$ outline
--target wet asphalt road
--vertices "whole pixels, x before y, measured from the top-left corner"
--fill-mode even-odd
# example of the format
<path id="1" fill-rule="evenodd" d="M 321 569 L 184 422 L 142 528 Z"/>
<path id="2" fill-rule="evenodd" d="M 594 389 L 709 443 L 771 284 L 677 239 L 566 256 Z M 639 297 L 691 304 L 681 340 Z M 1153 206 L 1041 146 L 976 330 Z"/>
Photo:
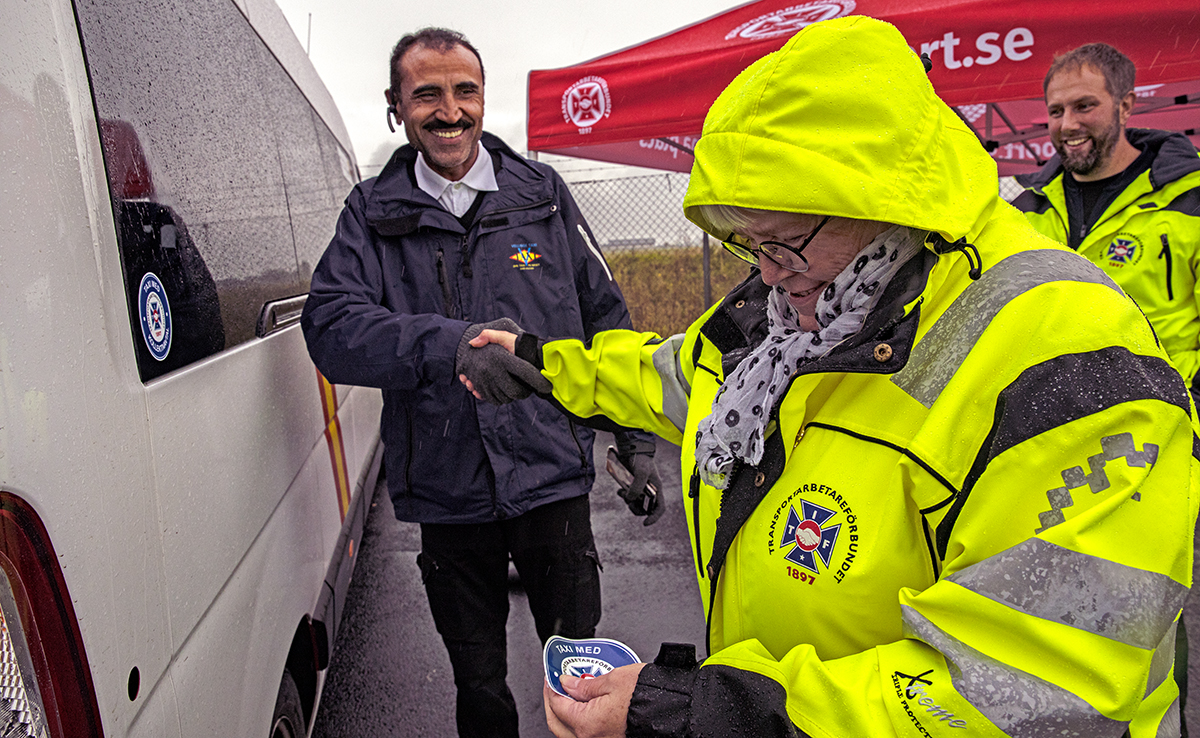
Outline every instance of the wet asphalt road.
<path id="1" fill-rule="evenodd" d="M 314 738 L 372 738 L 389 736 L 453 738 L 456 734 L 454 719 L 454 690 L 449 661 L 431 618 L 415 561 L 420 545 L 419 526 L 396 521 L 386 489 L 378 489 L 369 515 L 313 734 Z M 679 493 L 679 448 L 660 440 L 656 456 L 664 488 L 674 489 L 673 504 L 654 526 L 645 527 L 616 494 L 616 484 L 603 469 L 603 457 L 612 435 L 600 433 L 594 446 L 599 473 L 591 498 L 593 530 L 603 569 L 601 576 L 603 614 L 596 635 L 622 640 L 644 660 L 653 660 L 662 641 L 694 642 L 703 651 L 704 624 Z M 524 594 L 514 580 L 508 621 L 509 683 L 520 712 L 521 735 L 525 738 L 549 738 L 542 706 L 542 652 Z"/>
<path id="2" fill-rule="evenodd" d="M 380 488 L 374 498 L 313 734 L 313 738 L 455 737 L 453 684 L 448 658 L 432 623 L 415 560 L 419 547 L 419 526 L 396 521 L 385 489 Z M 675 491 L 674 504 L 655 526 L 645 527 L 627 511 L 601 461 L 612 436 L 600 433 L 595 448 L 600 473 L 591 497 L 593 529 L 604 569 L 602 575 L 603 615 L 596 634 L 624 641 L 645 660 L 653 660 L 661 641 L 694 642 L 703 656 L 704 625 L 679 493 L 679 448 L 660 440 L 657 456 L 664 486 Z M 549 738 L 541 703 L 541 650 L 524 595 L 514 581 L 508 626 L 509 682 L 520 711 L 521 731 L 524 738 Z M 1185 606 L 1185 621 L 1193 652 L 1188 675 L 1192 698 L 1185 712 L 1194 736 L 1200 733 L 1200 596 L 1194 594 Z"/>

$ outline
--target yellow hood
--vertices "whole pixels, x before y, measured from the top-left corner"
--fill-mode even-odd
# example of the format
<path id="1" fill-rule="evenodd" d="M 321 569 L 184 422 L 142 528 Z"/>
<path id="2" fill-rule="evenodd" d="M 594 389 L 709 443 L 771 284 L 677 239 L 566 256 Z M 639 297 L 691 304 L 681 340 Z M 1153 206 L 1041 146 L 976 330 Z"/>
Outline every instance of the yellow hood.
<path id="1" fill-rule="evenodd" d="M 936 96 L 919 59 L 893 25 L 867 17 L 847 17 L 813 24 L 796 34 L 784 47 L 749 66 L 722 93 L 708 111 L 683 206 L 687 217 L 717 238 L 726 238 L 701 219 L 694 205 L 717 204 L 875 220 L 939 232 L 950 241 L 977 236 L 998 201 L 997 167 L 971 130 Z"/>

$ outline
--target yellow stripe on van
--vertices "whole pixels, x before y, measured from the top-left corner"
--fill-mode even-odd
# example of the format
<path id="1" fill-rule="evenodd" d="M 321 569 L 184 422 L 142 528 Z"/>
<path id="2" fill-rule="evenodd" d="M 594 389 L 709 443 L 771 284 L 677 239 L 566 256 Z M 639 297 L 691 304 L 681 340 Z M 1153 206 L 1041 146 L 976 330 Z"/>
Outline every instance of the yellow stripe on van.
<path id="1" fill-rule="evenodd" d="M 337 493 L 341 519 L 344 521 L 349 507 L 351 494 L 346 461 L 342 431 L 337 413 L 337 397 L 335 387 L 317 370 L 318 381 L 325 421 L 325 436 L 327 441 Z"/>

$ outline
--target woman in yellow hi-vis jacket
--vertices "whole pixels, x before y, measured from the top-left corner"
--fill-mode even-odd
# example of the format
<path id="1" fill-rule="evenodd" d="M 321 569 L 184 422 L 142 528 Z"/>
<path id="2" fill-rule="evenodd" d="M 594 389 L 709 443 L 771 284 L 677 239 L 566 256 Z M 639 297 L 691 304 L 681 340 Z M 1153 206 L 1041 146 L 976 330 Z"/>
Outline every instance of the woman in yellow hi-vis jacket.
<path id="1" fill-rule="evenodd" d="M 894 27 L 861 17 L 814 24 L 738 76 L 709 111 L 685 202 L 688 217 L 760 268 L 680 336 L 665 339 L 629 331 L 600 332 L 590 343 L 486 332 L 476 343 L 500 342 L 540 368 L 567 410 L 650 430 L 682 445 L 684 499 L 709 626 L 708 657 L 696 667 L 665 648 L 659 660 L 564 685 L 577 701 L 546 692 L 548 723 L 558 736 L 1134 736 L 1178 736 L 1181 711 L 1173 671 L 1180 609 L 1191 583 L 1199 448 L 1189 395 L 1135 305 L 1097 268 L 1038 234 L 997 195 L 996 167 L 971 132 L 935 95 L 917 58 Z"/>

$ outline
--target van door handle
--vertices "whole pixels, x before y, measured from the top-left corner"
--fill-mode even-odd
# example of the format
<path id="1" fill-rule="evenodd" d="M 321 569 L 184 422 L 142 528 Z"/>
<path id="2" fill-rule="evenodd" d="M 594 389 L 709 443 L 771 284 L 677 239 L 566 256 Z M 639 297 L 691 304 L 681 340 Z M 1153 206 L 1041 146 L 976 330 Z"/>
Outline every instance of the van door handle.
<path id="1" fill-rule="evenodd" d="M 293 297 L 270 301 L 264 304 L 257 323 L 255 334 L 258 338 L 263 338 L 281 330 L 299 321 L 308 295 L 300 295 Z"/>

